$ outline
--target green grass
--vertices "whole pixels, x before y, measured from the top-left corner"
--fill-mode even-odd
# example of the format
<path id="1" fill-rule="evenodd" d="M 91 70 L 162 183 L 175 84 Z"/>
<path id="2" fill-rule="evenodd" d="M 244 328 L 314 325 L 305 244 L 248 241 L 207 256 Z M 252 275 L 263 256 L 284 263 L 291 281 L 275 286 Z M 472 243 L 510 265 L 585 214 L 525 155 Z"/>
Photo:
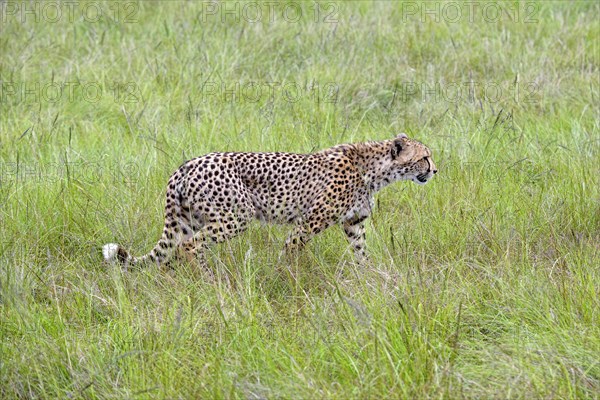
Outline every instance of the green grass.
<path id="1" fill-rule="evenodd" d="M 3 12 L 0 31 L 0 392 L 2 398 L 552 398 L 600 398 L 600 128 L 599 123 L 600 7 L 594 2 L 505 2 L 492 4 L 521 11 L 488 23 L 478 5 L 472 22 L 465 13 L 457 22 L 407 15 L 407 6 L 435 8 L 458 3 L 323 2 L 316 23 L 313 3 L 300 3 L 304 14 L 298 22 L 285 21 L 278 4 L 272 22 L 251 23 L 202 14 L 204 2 L 163 1 L 134 3 L 92 2 L 107 12 L 119 5 L 120 15 L 93 23 L 81 18 L 81 1 L 71 22 L 66 14 L 56 22 Z M 153 268 L 127 273 L 101 262 L 100 246 L 115 240 L 140 255 L 151 249 L 161 232 L 166 180 L 182 161 L 210 151 L 311 151 L 344 142 L 385 139 L 403 131 L 431 146 L 440 173 L 425 187 L 400 182 L 380 192 L 367 232 L 372 268 L 355 267 L 339 227 L 318 236 L 297 259 L 283 265 L 276 260 L 289 228 L 256 226 L 240 237 L 211 250 L 210 271 L 199 273 L 182 264 L 172 275 Z M 239 92 L 235 102 L 220 87 L 262 88 L 263 92 Z M 61 99 L 52 98 L 56 85 L 66 85 Z M 323 22 L 324 15 L 332 10 L 337 23 Z M 301 88 L 297 94 L 281 88 Z"/>

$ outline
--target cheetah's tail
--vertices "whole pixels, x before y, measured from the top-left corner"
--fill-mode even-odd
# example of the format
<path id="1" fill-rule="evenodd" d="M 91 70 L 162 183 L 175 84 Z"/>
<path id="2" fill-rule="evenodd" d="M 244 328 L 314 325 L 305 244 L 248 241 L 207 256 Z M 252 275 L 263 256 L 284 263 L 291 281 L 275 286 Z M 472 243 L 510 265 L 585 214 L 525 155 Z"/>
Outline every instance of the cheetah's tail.
<path id="1" fill-rule="evenodd" d="M 107 244 L 102 247 L 102 253 L 105 260 L 110 263 L 117 263 L 123 265 L 135 266 L 149 262 L 157 264 L 161 264 L 168 261 L 172 255 L 172 249 L 174 245 L 173 241 L 168 239 L 164 234 L 152 251 L 145 255 L 140 257 L 134 257 L 130 255 L 128 251 L 121 246 L 115 243 L 111 243 Z"/>
<path id="2" fill-rule="evenodd" d="M 175 216 L 179 219 L 182 215 L 182 200 L 181 187 L 176 185 L 178 180 L 182 174 L 187 172 L 187 168 L 184 172 L 181 171 L 185 164 L 173 174 L 169 180 L 169 188 L 175 188 L 176 196 L 172 192 L 171 196 L 167 196 L 165 212 L 166 213 L 164 229 L 160 238 L 153 249 L 145 255 L 138 257 L 133 257 L 128 251 L 118 244 L 112 243 L 107 244 L 102 247 L 102 253 L 104 258 L 107 262 L 135 266 L 146 263 L 162 264 L 169 261 L 173 256 L 177 248 L 182 242 L 182 228 Z"/>
<path id="3" fill-rule="evenodd" d="M 124 265 L 127 264 L 132 264 L 133 258 L 123 247 L 115 243 L 110 243 L 102 246 L 102 253 L 105 260 L 112 263 L 117 262 Z"/>

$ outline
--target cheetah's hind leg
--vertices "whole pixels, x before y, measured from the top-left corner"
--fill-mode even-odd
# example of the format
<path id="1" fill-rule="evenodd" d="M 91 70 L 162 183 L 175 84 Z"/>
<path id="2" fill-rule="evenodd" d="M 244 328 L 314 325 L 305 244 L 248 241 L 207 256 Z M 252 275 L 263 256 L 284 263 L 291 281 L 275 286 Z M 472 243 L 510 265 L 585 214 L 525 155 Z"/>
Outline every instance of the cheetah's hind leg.
<path id="1" fill-rule="evenodd" d="M 183 242 L 181 246 L 182 250 L 188 262 L 196 264 L 204 268 L 207 266 L 206 253 L 209 247 L 210 243 L 221 243 L 233 238 L 246 230 L 250 220 L 249 215 L 243 218 L 243 215 L 233 215 L 233 213 L 227 213 L 227 214 L 204 225 L 191 237 Z"/>

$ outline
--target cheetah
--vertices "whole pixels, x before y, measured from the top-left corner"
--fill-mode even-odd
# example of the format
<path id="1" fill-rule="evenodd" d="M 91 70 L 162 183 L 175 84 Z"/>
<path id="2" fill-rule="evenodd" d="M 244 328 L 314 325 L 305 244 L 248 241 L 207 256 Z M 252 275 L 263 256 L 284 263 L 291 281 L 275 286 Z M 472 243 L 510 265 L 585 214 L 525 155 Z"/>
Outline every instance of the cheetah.
<path id="1" fill-rule="evenodd" d="M 212 153 L 187 161 L 178 168 L 169 179 L 166 196 L 165 222 L 161 238 L 149 253 L 140 257 L 133 257 L 122 247 L 113 243 L 104 245 L 102 251 L 106 261 L 135 266 L 149 262 L 161 265 L 167 262 L 178 252 L 199 263 L 205 263 L 205 252 L 210 244 L 226 241 L 243 232 L 253 219 L 274 223 L 293 224 L 295 228 L 285 242 L 284 252 L 297 251 L 315 235 L 337 223 L 341 224 L 359 264 L 367 260 L 365 248 L 365 221 L 371 214 L 374 193 L 396 181 L 410 180 L 418 184 L 426 184 L 437 172 L 430 149 L 418 141 L 408 138 L 406 134 L 400 134 L 389 140 L 337 145 L 311 154 L 236 152 Z"/>

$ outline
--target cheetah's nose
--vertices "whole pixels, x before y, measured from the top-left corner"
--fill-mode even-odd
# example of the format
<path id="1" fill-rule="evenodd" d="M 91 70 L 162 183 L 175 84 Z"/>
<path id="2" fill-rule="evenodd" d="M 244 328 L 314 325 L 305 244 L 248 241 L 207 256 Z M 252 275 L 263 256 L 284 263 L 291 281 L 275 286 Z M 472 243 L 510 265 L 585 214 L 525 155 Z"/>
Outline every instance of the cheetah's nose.
<path id="1" fill-rule="evenodd" d="M 435 168 L 432 172 L 434 173 L 432 174 L 435 174 L 439 171 L 436 169 Z"/>

